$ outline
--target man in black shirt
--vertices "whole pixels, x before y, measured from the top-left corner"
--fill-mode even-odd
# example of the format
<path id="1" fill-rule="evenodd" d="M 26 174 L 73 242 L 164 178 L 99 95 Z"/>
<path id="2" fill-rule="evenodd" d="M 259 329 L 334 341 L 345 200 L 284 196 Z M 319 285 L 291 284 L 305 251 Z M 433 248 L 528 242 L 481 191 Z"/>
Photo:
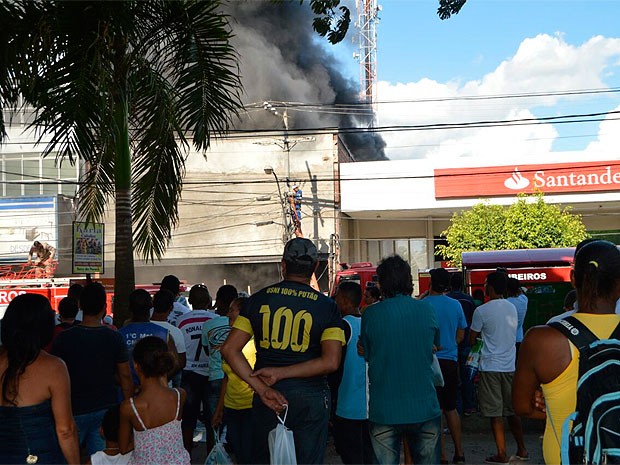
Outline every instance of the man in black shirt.
<path id="1" fill-rule="evenodd" d="M 325 376 L 339 368 L 344 340 L 341 318 L 335 302 L 309 287 L 310 279 L 318 264 L 318 251 L 309 239 L 295 238 L 286 243 L 281 264 L 284 280 L 261 290 L 250 298 L 247 306 L 238 317 L 221 353 L 235 372 L 254 389 L 253 419 L 253 463 L 269 464 L 268 433 L 279 423 L 274 412 L 281 413 L 288 404 L 286 426 L 294 432 L 297 462 L 301 464 L 324 463 L 324 457 L 330 408 L 330 393 Z M 241 350 L 253 335 L 257 351 L 255 369 L 253 373 Z"/>
<path id="2" fill-rule="evenodd" d="M 118 379 L 125 398 L 132 395 L 133 389 L 125 341 L 118 332 L 100 323 L 106 311 L 106 291 L 100 283 L 90 283 L 84 287 L 80 297 L 80 305 L 83 311 L 83 322 L 60 333 L 55 340 L 52 347 L 52 354 L 63 359 L 68 368 L 71 384 L 71 400 L 73 413 L 78 429 L 80 444 L 85 447 L 89 456 L 105 447 L 105 443 L 99 434 L 99 430 L 103 416 L 108 408 L 118 404 Z"/>

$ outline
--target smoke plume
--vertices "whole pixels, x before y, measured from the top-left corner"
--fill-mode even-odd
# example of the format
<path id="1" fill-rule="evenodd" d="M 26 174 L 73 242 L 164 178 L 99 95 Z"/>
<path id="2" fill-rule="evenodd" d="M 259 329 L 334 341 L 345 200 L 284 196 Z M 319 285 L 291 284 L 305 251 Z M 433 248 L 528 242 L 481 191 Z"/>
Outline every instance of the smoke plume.
<path id="1" fill-rule="evenodd" d="M 360 102 L 357 83 L 340 72 L 340 65 L 336 59 L 326 48 L 319 44 L 320 37 L 312 30 L 313 15 L 307 3 L 301 5 L 297 2 L 274 3 L 269 1 L 235 1 L 230 2 L 228 9 L 234 34 L 233 44 L 240 55 L 240 68 L 244 90 L 243 102 L 248 106 L 249 112 L 242 116 L 239 126 L 244 129 L 282 129 L 282 120 L 261 108 L 262 102 L 292 102 L 310 104 L 348 104 Z M 288 110 L 289 128 L 296 129 L 327 127 L 368 127 L 372 120 L 370 108 L 362 108 L 362 114 L 336 114 L 316 111 L 310 108 L 295 107 Z M 380 135 L 372 133 L 343 134 L 345 142 L 357 160 L 387 160 L 384 151 L 385 143 Z M 353 33 L 352 25 L 349 34 Z"/>

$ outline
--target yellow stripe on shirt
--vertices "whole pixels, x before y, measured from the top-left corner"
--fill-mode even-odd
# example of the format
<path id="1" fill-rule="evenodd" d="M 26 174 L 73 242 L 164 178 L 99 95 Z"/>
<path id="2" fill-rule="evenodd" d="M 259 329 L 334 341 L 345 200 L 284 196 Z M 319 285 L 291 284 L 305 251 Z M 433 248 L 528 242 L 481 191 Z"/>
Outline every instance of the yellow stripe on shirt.
<path id="1" fill-rule="evenodd" d="M 332 327 L 324 330 L 321 336 L 321 342 L 328 340 L 340 341 L 343 346 L 345 345 L 345 341 L 344 332 L 342 328 Z"/>
<path id="2" fill-rule="evenodd" d="M 250 320 L 243 316 L 239 315 L 236 319 L 234 324 L 233 327 L 234 328 L 238 329 L 252 336 L 254 335 Z"/>

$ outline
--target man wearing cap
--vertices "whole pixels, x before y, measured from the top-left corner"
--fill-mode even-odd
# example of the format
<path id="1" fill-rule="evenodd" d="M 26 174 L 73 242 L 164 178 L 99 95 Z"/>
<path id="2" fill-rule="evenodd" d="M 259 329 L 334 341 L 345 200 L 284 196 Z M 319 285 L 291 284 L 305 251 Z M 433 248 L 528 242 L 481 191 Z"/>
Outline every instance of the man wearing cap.
<path id="1" fill-rule="evenodd" d="M 344 340 L 341 318 L 335 302 L 310 287 L 310 279 L 318 264 L 318 251 L 309 239 L 295 238 L 286 243 L 281 264 L 284 280 L 265 288 L 251 296 L 246 308 L 240 313 L 221 352 L 235 373 L 251 386 L 255 392 L 252 415 L 253 439 L 252 448 L 253 463 L 269 464 L 268 434 L 279 423 L 274 412 L 284 414 L 286 405 L 286 425 L 294 434 L 297 464 L 323 464 L 331 399 L 325 376 L 339 368 Z M 242 349 L 253 335 L 257 351 L 254 373 L 243 355 Z"/>
<path id="2" fill-rule="evenodd" d="M 440 347 L 436 353 L 444 380 L 444 386 L 436 388 L 441 410 L 444 414 L 454 445 L 454 455 L 452 463 L 456 464 L 465 463 L 461 437 L 461 424 L 459 415 L 456 408 L 458 393 L 459 378 L 458 369 L 458 344 L 463 340 L 467 323 L 461 304 L 456 300 L 443 294 L 450 289 L 450 273 L 442 267 L 430 271 L 430 277 L 431 285 L 429 295 L 423 300 L 433 307 L 439 327 L 440 335 Z M 442 440 L 441 449 L 441 463 L 447 462 Z"/>

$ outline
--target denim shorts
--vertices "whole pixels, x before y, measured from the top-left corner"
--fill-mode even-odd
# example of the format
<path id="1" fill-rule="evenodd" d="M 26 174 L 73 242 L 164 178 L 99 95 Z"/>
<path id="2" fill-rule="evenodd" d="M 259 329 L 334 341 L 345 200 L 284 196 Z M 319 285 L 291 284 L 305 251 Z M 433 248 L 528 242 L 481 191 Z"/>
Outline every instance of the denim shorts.
<path id="1" fill-rule="evenodd" d="M 401 441 L 403 437 L 407 442 L 415 465 L 438 464 L 440 460 L 441 415 L 435 418 L 421 423 L 390 425 L 386 425 L 370 422 L 370 436 L 375 455 L 379 465 L 398 465 L 400 461 L 400 453 Z"/>

